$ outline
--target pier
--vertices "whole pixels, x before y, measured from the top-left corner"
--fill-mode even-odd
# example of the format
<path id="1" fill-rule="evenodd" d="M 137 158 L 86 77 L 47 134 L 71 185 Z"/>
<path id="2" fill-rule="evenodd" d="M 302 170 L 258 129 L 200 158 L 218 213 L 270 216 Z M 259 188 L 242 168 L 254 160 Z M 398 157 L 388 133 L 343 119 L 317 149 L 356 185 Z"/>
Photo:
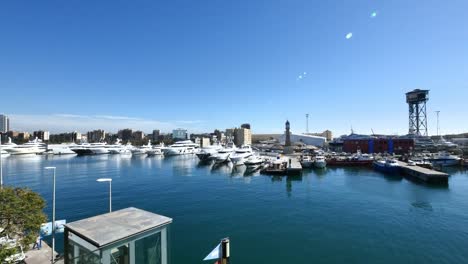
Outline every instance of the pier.
<path id="1" fill-rule="evenodd" d="M 423 181 L 429 183 L 448 183 L 449 174 L 441 172 L 417 166 L 409 166 L 408 163 L 402 162 L 403 161 L 398 161 L 399 164 L 402 171 L 403 172 L 407 175 Z"/>
<path id="2" fill-rule="evenodd" d="M 289 175 L 300 174 L 302 171 L 302 166 L 300 162 L 299 161 L 298 157 L 294 156 L 287 156 L 288 160 L 288 165 L 286 171 L 287 174 Z"/>
<path id="3" fill-rule="evenodd" d="M 40 250 L 34 249 L 28 250 L 30 251 L 25 252 L 26 260 L 25 258 L 24 263 L 29 264 L 39 264 L 50 263 L 51 261 L 51 254 L 52 250 L 50 246 L 42 240 L 42 246 Z M 60 259 L 53 262 L 58 264 L 62 264 L 64 263 L 63 259 Z M 54 255 L 56 256 L 59 254 L 55 252 Z"/>

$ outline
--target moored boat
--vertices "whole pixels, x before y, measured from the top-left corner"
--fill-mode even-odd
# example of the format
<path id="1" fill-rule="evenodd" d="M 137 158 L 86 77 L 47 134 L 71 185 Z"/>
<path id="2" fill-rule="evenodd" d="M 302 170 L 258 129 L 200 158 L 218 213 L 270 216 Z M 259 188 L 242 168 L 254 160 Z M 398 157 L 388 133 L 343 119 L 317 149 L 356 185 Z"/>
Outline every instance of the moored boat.
<path id="1" fill-rule="evenodd" d="M 303 168 L 312 168 L 314 165 L 314 161 L 312 157 L 307 155 L 308 156 L 303 156 L 300 162 Z"/>
<path id="2" fill-rule="evenodd" d="M 324 156 L 316 156 L 315 158 L 314 165 L 317 169 L 318 168 L 322 169 L 326 167 L 327 163 Z"/>
<path id="3" fill-rule="evenodd" d="M 447 152 L 440 152 L 427 159 L 427 161 L 431 162 L 434 166 L 443 166 L 441 167 L 455 166 L 460 165 L 462 160 L 459 156 L 452 155 Z"/>
<path id="4" fill-rule="evenodd" d="M 400 167 L 397 161 L 393 159 L 387 159 L 385 160 L 378 160 L 374 161 L 373 165 L 376 170 L 385 173 L 390 173 L 394 174 L 399 172 L 400 171 Z"/>

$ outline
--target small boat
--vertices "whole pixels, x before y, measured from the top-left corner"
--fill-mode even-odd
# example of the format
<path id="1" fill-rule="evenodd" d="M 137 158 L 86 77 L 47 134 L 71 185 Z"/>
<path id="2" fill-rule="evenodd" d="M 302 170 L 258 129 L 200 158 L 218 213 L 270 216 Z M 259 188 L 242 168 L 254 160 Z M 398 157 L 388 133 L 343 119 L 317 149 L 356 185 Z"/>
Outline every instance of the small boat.
<path id="1" fill-rule="evenodd" d="M 314 164 L 315 167 L 318 168 L 322 169 L 326 167 L 327 163 L 324 156 L 316 156 Z"/>
<path id="2" fill-rule="evenodd" d="M 300 163 L 301 163 L 302 167 L 305 168 L 312 168 L 314 165 L 314 161 L 311 156 L 303 156 Z"/>
<path id="3" fill-rule="evenodd" d="M 387 159 L 385 160 L 380 160 L 374 161 L 373 165 L 376 170 L 385 173 L 397 173 L 400 171 L 400 167 L 397 160 L 392 159 Z"/>
<path id="4" fill-rule="evenodd" d="M 345 158 L 339 157 L 335 157 L 328 160 L 327 161 L 327 165 L 332 166 L 370 166 L 373 164 L 374 160 L 373 156 L 372 156 L 368 154 L 362 154 L 359 150 L 355 155 L 348 157 L 343 157 Z"/>
<path id="5" fill-rule="evenodd" d="M 264 163 L 264 160 L 258 156 L 253 155 L 244 161 L 244 164 L 249 167 L 258 166 Z"/>
<path id="6" fill-rule="evenodd" d="M 286 175 L 287 173 L 288 164 L 288 160 L 287 160 L 283 158 L 277 158 L 277 159 L 270 162 L 267 167 L 261 170 L 262 175 L 263 174 L 278 175 Z"/>

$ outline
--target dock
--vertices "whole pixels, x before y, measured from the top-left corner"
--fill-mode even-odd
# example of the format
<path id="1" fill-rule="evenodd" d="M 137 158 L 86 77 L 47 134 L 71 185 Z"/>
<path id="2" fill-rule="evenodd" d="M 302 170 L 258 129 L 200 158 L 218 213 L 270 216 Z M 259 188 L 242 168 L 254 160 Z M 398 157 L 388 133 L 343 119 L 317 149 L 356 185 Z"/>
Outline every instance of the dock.
<path id="1" fill-rule="evenodd" d="M 301 164 L 299 161 L 298 157 L 292 156 L 287 156 L 288 160 L 288 165 L 286 171 L 288 175 L 300 174 L 301 173 L 303 169 Z"/>
<path id="2" fill-rule="evenodd" d="M 42 240 L 42 246 L 40 250 L 34 249 L 28 250 L 30 251 L 25 252 L 26 260 L 25 258 L 24 263 L 29 264 L 39 264 L 50 263 L 51 261 L 51 254 L 52 250 L 50 246 Z M 65 263 L 64 262 L 63 259 L 59 259 L 61 260 L 57 260 L 53 263 L 61 264 Z M 55 256 L 57 256 L 57 254 L 55 251 Z"/>
<path id="3" fill-rule="evenodd" d="M 448 183 L 449 174 L 441 172 L 421 167 L 417 166 L 410 166 L 405 162 L 400 161 L 398 162 L 402 171 L 403 172 L 407 175 L 423 181 L 429 183 L 441 183 L 445 184 Z"/>

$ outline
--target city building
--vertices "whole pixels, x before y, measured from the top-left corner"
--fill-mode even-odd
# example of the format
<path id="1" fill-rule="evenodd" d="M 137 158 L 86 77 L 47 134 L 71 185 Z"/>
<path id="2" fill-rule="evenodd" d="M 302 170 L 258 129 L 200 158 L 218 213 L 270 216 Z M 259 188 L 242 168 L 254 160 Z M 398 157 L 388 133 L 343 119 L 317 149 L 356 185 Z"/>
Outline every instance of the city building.
<path id="1" fill-rule="evenodd" d="M 174 129 L 172 135 L 172 139 L 175 140 L 186 140 L 188 135 L 187 132 L 187 130 L 185 129 L 177 128 L 179 129 Z"/>
<path id="2" fill-rule="evenodd" d="M 251 145 L 252 143 L 252 137 L 251 130 L 246 128 L 239 128 L 235 130 L 235 141 L 234 141 L 237 146 L 247 145 Z"/>
<path id="3" fill-rule="evenodd" d="M 229 128 L 231 129 L 226 129 L 225 131 L 226 143 L 229 142 L 233 142 L 235 143 L 236 128 Z"/>
<path id="4" fill-rule="evenodd" d="M 133 130 L 128 128 L 127 129 L 123 129 L 118 131 L 118 136 L 121 140 L 126 142 L 127 141 L 131 140 L 133 135 Z"/>
<path id="5" fill-rule="evenodd" d="M 106 132 L 103 130 L 102 130 L 98 129 L 100 130 L 96 130 L 90 131 L 87 133 L 87 136 L 88 142 L 101 142 L 105 140 L 106 138 Z"/>
<path id="6" fill-rule="evenodd" d="M 50 135 L 49 131 L 45 131 L 39 130 L 41 131 L 34 131 L 33 133 L 33 137 L 36 138 L 37 138 L 43 141 L 49 141 L 50 137 Z"/>
<path id="7" fill-rule="evenodd" d="M 406 137 L 382 136 L 372 136 L 352 134 L 348 136 L 342 137 L 343 145 L 343 151 L 349 153 L 355 153 L 359 151 L 370 154 L 377 153 L 402 154 L 406 154 L 414 150 L 415 144 L 414 139 Z"/>
<path id="8" fill-rule="evenodd" d="M 136 131 L 132 133 L 132 138 L 137 141 L 140 141 L 144 139 L 145 135 L 142 131 Z"/>
<path id="9" fill-rule="evenodd" d="M 30 133 L 26 132 L 19 132 L 17 138 L 20 141 L 26 141 L 30 139 Z"/>
<path id="10" fill-rule="evenodd" d="M 153 129 L 152 136 L 152 140 L 155 141 L 159 141 L 160 134 L 160 130 L 156 130 L 158 129 L 154 130 Z"/>
<path id="11" fill-rule="evenodd" d="M 324 146 L 326 142 L 326 138 L 324 137 L 316 136 L 305 134 L 295 134 L 291 132 L 290 127 L 290 123 L 288 120 L 286 123 L 286 129 L 284 134 L 279 137 L 279 142 L 287 147 L 299 143 L 311 146 L 319 147 L 323 147 Z M 285 150 L 285 152 L 289 151 L 290 150 Z"/>
<path id="12" fill-rule="evenodd" d="M 203 136 L 200 140 L 200 147 L 202 147 L 202 148 L 210 146 L 211 144 L 210 138 L 204 137 Z"/>
<path id="13" fill-rule="evenodd" d="M 6 115 L 2 114 L 0 114 L 0 133 L 5 133 L 9 131 L 10 131 L 10 123 L 9 119 Z"/>
<path id="14" fill-rule="evenodd" d="M 309 135 L 322 137 L 326 138 L 328 142 L 332 141 L 333 139 L 333 134 L 330 130 L 326 130 L 320 133 L 306 133 L 306 135 Z"/>

